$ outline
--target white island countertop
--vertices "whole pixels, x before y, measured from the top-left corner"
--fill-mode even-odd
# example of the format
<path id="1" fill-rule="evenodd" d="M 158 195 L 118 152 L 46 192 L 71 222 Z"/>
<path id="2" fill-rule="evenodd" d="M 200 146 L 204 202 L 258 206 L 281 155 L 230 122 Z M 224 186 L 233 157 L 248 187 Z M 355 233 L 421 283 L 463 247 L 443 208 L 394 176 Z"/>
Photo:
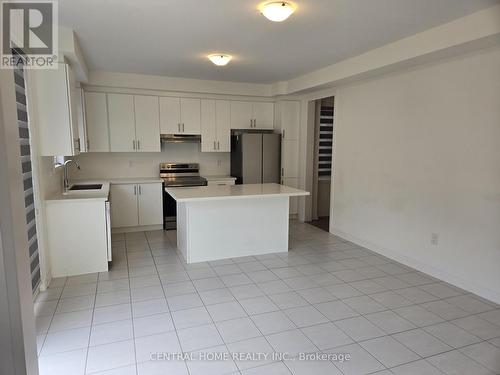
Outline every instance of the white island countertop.
<path id="1" fill-rule="evenodd" d="M 219 200 L 253 198 L 261 197 L 294 196 L 308 196 L 309 192 L 274 183 L 269 183 L 265 184 L 253 184 L 213 186 L 179 187 L 165 189 L 178 203 L 197 201 Z"/>

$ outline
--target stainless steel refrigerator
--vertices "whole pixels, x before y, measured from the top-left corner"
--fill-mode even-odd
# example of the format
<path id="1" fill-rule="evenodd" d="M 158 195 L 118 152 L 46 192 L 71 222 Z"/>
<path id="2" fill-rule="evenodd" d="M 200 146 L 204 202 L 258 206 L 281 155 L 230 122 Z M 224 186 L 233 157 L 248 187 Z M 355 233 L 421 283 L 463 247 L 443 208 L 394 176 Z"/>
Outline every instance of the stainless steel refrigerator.
<path id="1" fill-rule="evenodd" d="M 236 184 L 273 183 L 280 183 L 281 153 L 281 135 L 270 132 L 242 131 L 237 130 L 232 132 L 231 139 L 231 176 L 236 177 Z"/>

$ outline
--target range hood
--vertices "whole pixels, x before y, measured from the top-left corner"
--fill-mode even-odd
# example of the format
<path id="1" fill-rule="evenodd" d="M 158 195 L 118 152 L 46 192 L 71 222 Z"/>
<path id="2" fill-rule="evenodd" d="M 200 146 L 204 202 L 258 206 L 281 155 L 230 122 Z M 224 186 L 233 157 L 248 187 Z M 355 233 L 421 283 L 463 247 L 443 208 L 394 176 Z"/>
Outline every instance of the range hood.
<path id="1" fill-rule="evenodd" d="M 161 133 L 160 138 L 162 142 L 171 143 L 200 143 L 201 141 L 201 135 L 197 135 L 175 134 L 162 134 Z"/>

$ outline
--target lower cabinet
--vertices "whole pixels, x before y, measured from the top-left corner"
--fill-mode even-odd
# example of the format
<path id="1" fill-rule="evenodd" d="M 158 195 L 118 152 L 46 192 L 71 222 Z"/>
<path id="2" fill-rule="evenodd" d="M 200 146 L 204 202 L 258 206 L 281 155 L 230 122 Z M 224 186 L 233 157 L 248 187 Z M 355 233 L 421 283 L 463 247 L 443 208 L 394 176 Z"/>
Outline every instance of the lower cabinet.
<path id="1" fill-rule="evenodd" d="M 163 224 L 162 183 L 150 183 L 146 184 L 138 184 L 138 216 L 139 226 L 154 225 Z"/>
<path id="2" fill-rule="evenodd" d="M 162 183 L 160 182 L 149 183 L 131 184 L 127 183 L 111 184 L 110 190 L 111 194 L 111 224 L 113 228 L 159 225 L 163 224 Z"/>
<path id="3" fill-rule="evenodd" d="M 91 273 L 108 271 L 108 257 L 110 249 L 110 236 L 107 220 L 106 201 L 90 199 L 69 199 L 67 200 L 48 200 L 45 204 L 48 248 L 50 249 L 48 256 L 52 277 L 63 277 Z"/>

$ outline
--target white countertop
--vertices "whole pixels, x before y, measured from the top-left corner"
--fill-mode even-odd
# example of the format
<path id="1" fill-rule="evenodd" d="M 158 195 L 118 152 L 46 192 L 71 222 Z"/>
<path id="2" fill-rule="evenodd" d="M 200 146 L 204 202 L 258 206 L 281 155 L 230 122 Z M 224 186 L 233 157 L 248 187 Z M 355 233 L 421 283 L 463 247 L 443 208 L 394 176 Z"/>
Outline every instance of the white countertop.
<path id="1" fill-rule="evenodd" d="M 136 178 L 117 178 L 105 179 L 108 181 L 112 184 L 121 184 L 146 183 L 154 183 L 158 182 L 160 183 L 164 181 L 159 177 L 138 177 Z"/>
<path id="2" fill-rule="evenodd" d="M 178 202 L 187 202 L 205 200 L 242 199 L 247 198 L 267 197 L 288 196 L 306 196 L 310 194 L 309 192 L 273 183 L 266 184 L 252 184 L 216 186 L 177 187 L 175 188 L 166 188 L 166 191 Z"/>
<path id="3" fill-rule="evenodd" d="M 48 202 L 67 201 L 88 200 L 107 200 L 109 196 L 110 184 L 124 184 L 147 183 L 160 183 L 164 181 L 158 177 L 138 177 L 136 178 L 119 178 L 88 180 L 70 180 L 70 186 L 76 184 L 103 184 L 102 189 L 94 191 L 73 191 L 66 194 L 59 192 L 48 197 L 45 201 Z"/>
<path id="4" fill-rule="evenodd" d="M 50 196 L 44 200 L 48 203 L 59 202 L 75 201 L 84 200 L 91 200 L 104 201 L 108 200 L 110 185 L 109 181 L 95 180 L 90 181 L 86 180 L 84 181 L 71 181 L 70 186 L 76 184 L 102 184 L 103 186 L 100 190 L 92 191 L 73 191 L 66 194 L 59 192 Z"/>
<path id="5" fill-rule="evenodd" d="M 203 175 L 202 177 L 206 179 L 208 181 L 223 181 L 227 180 L 231 181 L 232 180 L 236 180 L 236 177 L 234 177 L 226 175 Z"/>

